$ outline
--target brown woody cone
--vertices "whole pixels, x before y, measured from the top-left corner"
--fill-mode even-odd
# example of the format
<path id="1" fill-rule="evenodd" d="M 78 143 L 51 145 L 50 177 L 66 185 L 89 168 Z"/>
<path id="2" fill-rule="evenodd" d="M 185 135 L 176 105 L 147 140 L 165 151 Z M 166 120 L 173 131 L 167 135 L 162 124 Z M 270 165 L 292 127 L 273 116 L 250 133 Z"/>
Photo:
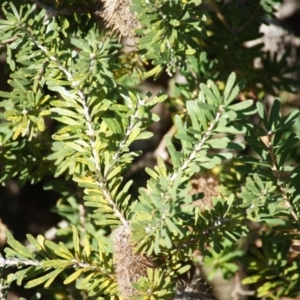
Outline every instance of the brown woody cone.
<path id="1" fill-rule="evenodd" d="M 136 295 L 136 291 L 133 289 L 132 284 L 138 281 L 141 276 L 145 276 L 147 271 L 147 267 L 154 267 L 154 266 L 150 259 L 140 254 L 134 252 L 134 247 L 131 242 L 131 230 L 129 225 L 127 226 L 123 225 L 117 229 L 113 232 L 113 256 L 115 268 L 116 275 L 120 293 L 123 299 L 127 300 L 132 296 Z"/>
<path id="2" fill-rule="evenodd" d="M 117 33 L 121 37 L 135 37 L 135 29 L 140 27 L 140 24 L 136 17 L 136 13 L 131 11 L 130 7 L 132 3 L 131 0 L 98 0 L 99 4 L 99 9 L 96 13 L 96 15 L 102 18 L 106 27 L 112 30 L 110 31 Z"/>

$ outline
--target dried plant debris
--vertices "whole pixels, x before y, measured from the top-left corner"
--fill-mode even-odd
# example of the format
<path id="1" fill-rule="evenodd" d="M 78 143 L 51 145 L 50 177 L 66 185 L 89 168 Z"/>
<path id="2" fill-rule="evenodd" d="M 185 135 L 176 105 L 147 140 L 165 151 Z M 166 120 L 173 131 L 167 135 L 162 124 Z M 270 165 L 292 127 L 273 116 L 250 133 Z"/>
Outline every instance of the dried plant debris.
<path id="1" fill-rule="evenodd" d="M 136 16 L 135 12 L 131 11 L 130 7 L 132 3 L 131 0 L 98 0 L 98 8 L 95 14 L 103 20 L 105 27 L 111 30 L 111 32 L 115 33 L 121 37 L 135 37 L 135 30 L 141 26 Z"/>
<path id="2" fill-rule="evenodd" d="M 214 295 L 212 287 L 202 278 L 198 278 L 200 279 L 195 280 L 190 283 L 182 282 L 179 283 L 177 287 L 175 296 L 173 300 L 216 300 L 216 298 Z"/>
<path id="3" fill-rule="evenodd" d="M 192 189 L 190 193 L 191 195 L 203 192 L 204 196 L 201 199 L 194 201 L 194 205 L 199 207 L 202 211 L 204 211 L 206 206 L 210 208 L 212 208 L 212 198 L 217 196 L 220 195 L 219 188 L 218 190 L 219 185 L 219 181 L 218 178 L 211 175 L 207 175 L 205 174 L 203 175 L 197 174 L 191 179 Z"/>
<path id="4" fill-rule="evenodd" d="M 147 267 L 153 268 L 154 266 L 153 262 L 147 257 L 143 255 L 134 252 L 134 246 L 131 242 L 131 229 L 129 225 L 127 226 L 123 225 L 117 229 L 113 232 L 113 255 L 116 275 L 120 293 L 123 299 L 127 300 L 132 296 L 136 295 L 136 291 L 133 289 L 132 284 L 138 281 L 141 276 L 146 276 L 147 271 Z"/>

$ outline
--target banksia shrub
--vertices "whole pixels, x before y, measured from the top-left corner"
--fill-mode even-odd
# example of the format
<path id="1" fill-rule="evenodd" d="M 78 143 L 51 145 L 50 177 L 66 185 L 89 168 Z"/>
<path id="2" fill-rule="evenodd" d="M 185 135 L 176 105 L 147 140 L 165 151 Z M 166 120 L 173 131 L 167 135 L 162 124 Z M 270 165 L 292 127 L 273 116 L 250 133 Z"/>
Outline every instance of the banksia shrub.
<path id="1" fill-rule="evenodd" d="M 68 1 L 15 1 L 1 2 L 3 17 L 0 21 L 0 51 L 5 53 L 9 89 L 0 92 L 0 184 L 6 185 L 12 182 L 19 185 L 42 184 L 46 193 L 53 190 L 58 199 L 54 210 L 63 221 L 50 230 L 55 234 L 26 234 L 27 241 L 14 239 L 11 219 L 1 215 L 5 227 L 12 228 L 12 232 L 6 231 L 7 242 L 1 260 L 0 299 L 11 298 L 10 289 L 17 285 L 30 290 L 32 299 L 95 299 L 99 300 L 214 299 L 214 295 L 204 282 L 196 279 L 200 276 L 198 272 L 183 284 L 179 283 L 195 270 L 209 268 L 209 278 L 217 272 L 226 279 L 237 278 L 242 268 L 246 272 L 237 284 L 236 290 L 246 296 L 241 284 L 249 285 L 249 294 L 265 300 L 299 296 L 300 276 L 300 261 L 297 255 L 290 260 L 290 245 L 299 238 L 300 134 L 299 109 L 277 99 L 261 101 L 265 94 L 296 89 L 298 82 L 289 74 L 295 70 L 288 67 L 288 51 L 278 58 L 263 51 L 262 44 L 248 49 L 244 42 L 260 37 L 259 24 L 271 17 L 277 0 L 255 1 L 255 14 L 244 24 L 249 1 L 215 1 L 185 0 L 71 1 L 73 9 L 63 10 Z M 163 102 L 169 118 L 172 127 L 156 145 L 149 142 L 151 125 L 159 120 L 154 107 Z M 265 231 L 256 233 L 264 246 L 251 245 L 249 224 L 257 224 Z M 135 51 L 124 55 L 120 37 L 135 37 Z M 101 27 L 93 17 L 90 8 L 98 2 L 105 26 Z M 160 81 L 160 92 L 150 92 L 150 82 Z M 265 69 L 254 69 L 253 61 L 259 58 Z M 217 169 L 221 171 L 218 178 L 207 175 Z M 239 247 L 246 238 L 250 247 Z"/>

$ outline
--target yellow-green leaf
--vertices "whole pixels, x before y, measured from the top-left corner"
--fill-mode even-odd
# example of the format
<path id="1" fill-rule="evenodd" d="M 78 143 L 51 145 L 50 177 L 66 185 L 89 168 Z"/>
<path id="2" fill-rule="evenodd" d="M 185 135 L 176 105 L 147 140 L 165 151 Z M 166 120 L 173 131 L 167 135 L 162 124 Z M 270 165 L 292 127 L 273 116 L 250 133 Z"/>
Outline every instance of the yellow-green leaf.
<path id="1" fill-rule="evenodd" d="M 33 255 L 29 249 L 28 249 L 19 242 L 16 240 L 14 238 L 10 232 L 6 230 L 7 242 L 12 249 L 13 249 L 19 254 L 23 257 L 30 258 L 32 258 Z"/>
<path id="2" fill-rule="evenodd" d="M 63 283 L 65 284 L 69 284 L 70 283 L 77 279 L 84 271 L 86 269 L 81 268 L 83 269 L 80 269 L 75 272 L 66 278 Z"/>
<path id="3" fill-rule="evenodd" d="M 44 287 L 47 288 L 48 288 L 59 274 L 64 270 L 61 269 L 57 269 L 59 270 L 56 270 L 51 273 L 52 275 L 49 279 L 45 284 Z"/>
<path id="4" fill-rule="evenodd" d="M 87 236 L 85 236 L 84 241 L 84 252 L 87 258 L 90 256 L 91 250 L 89 241 Z"/>
<path id="5" fill-rule="evenodd" d="M 80 244 L 78 232 L 75 226 L 72 226 L 73 236 L 73 241 L 75 253 L 76 254 L 80 255 Z"/>

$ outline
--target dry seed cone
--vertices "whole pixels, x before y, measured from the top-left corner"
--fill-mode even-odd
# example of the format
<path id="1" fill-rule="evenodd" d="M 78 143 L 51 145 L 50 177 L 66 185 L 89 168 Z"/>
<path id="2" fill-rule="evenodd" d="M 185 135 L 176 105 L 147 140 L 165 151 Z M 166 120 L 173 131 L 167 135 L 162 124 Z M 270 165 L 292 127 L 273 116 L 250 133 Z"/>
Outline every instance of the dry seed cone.
<path id="1" fill-rule="evenodd" d="M 140 27 L 140 24 L 136 17 L 136 13 L 131 11 L 130 7 L 132 3 L 131 0 L 98 0 L 99 4 L 99 9 L 95 14 L 104 20 L 105 27 L 109 28 L 113 32 L 117 33 L 121 37 L 135 37 L 135 29 Z"/>
<path id="2" fill-rule="evenodd" d="M 131 242 L 131 231 L 130 226 L 124 226 L 124 225 L 116 229 L 113 233 L 113 255 L 116 275 L 120 293 L 123 299 L 127 300 L 132 296 L 136 295 L 136 291 L 132 288 L 132 284 L 138 281 L 141 276 L 145 276 L 147 271 L 147 267 L 154 267 L 154 265 L 150 259 L 140 254 L 134 252 L 134 247 Z"/>
<path id="3" fill-rule="evenodd" d="M 186 283 L 184 282 L 179 284 L 177 287 L 174 299 L 172 300 L 216 300 L 216 298 L 211 287 L 203 278 L 195 280 L 194 281 L 190 283 Z"/>

